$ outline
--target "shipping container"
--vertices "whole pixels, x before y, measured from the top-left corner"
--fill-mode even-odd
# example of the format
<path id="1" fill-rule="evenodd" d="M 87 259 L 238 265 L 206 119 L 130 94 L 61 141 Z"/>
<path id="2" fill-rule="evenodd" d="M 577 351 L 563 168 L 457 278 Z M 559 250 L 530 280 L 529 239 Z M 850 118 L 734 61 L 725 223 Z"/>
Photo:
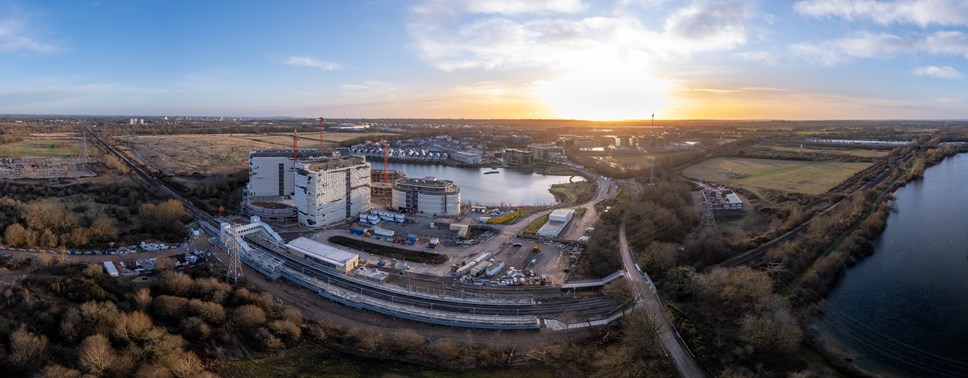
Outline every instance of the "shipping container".
<path id="1" fill-rule="evenodd" d="M 374 232 L 373 230 L 374 235 L 385 237 L 393 237 L 393 236 L 395 232 L 394 231 L 380 228 L 374 228 Z"/>

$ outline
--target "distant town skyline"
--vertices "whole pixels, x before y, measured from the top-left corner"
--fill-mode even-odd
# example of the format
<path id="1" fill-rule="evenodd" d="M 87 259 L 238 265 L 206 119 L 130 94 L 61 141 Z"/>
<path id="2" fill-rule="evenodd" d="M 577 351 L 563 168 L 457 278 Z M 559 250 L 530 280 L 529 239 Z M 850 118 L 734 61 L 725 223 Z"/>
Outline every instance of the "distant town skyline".
<path id="1" fill-rule="evenodd" d="M 804 0 L 787 2 L 736 0 L 625 0 L 605 1 L 555 0 L 287 1 L 283 2 L 183 1 L 33 1 L 0 0 L 0 114 L 41 114 L 263 117 L 276 116 L 350 118 L 479 118 L 616 120 L 630 119 L 708 119 L 968 119 L 965 74 L 968 67 L 968 2 L 953 0 Z"/>

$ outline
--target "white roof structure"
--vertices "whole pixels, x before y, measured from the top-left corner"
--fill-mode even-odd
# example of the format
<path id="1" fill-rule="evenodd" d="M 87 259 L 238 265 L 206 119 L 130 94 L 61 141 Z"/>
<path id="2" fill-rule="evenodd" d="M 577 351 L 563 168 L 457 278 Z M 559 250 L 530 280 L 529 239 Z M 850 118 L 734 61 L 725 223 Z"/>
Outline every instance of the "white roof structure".
<path id="1" fill-rule="evenodd" d="M 326 262 L 341 266 L 345 266 L 359 255 L 342 250 L 330 245 L 324 244 L 305 237 L 300 237 L 287 243 L 288 247 L 302 254 L 317 258 Z"/>
<path id="2" fill-rule="evenodd" d="M 549 220 L 554 221 L 562 222 L 566 222 L 570 220 L 574 214 L 574 209 L 557 209 L 552 211 L 549 217 Z"/>

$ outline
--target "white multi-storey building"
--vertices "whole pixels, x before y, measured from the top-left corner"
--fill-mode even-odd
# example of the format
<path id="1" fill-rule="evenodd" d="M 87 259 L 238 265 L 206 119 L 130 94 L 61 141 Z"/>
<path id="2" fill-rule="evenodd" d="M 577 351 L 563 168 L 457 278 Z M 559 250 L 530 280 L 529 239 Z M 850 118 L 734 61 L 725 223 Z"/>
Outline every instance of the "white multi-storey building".
<path id="1" fill-rule="evenodd" d="M 462 164 L 480 164 L 482 161 L 482 154 L 480 151 L 472 150 L 470 151 L 450 151 L 449 155 L 450 159 Z"/>
<path id="2" fill-rule="evenodd" d="M 292 196 L 294 192 L 294 166 L 293 151 L 289 149 L 267 149 L 269 150 L 250 151 L 249 158 L 249 182 L 247 188 L 247 197 L 285 197 Z M 333 152 L 325 152 L 315 149 L 301 149 L 298 153 L 299 160 L 311 160 L 326 156 L 333 157 Z"/>
<path id="3" fill-rule="evenodd" d="M 319 158 L 304 162 L 295 162 L 294 193 L 292 198 L 296 208 L 299 223 L 304 226 L 316 228 L 354 218 L 370 209 L 371 181 L 371 165 L 361 156 L 348 156 L 345 157 Z"/>
<path id="4" fill-rule="evenodd" d="M 439 180 L 433 177 L 425 178 L 404 178 L 396 181 L 392 190 L 392 206 L 396 209 L 444 216 L 457 215 L 460 211 L 460 189 L 450 180 Z"/>

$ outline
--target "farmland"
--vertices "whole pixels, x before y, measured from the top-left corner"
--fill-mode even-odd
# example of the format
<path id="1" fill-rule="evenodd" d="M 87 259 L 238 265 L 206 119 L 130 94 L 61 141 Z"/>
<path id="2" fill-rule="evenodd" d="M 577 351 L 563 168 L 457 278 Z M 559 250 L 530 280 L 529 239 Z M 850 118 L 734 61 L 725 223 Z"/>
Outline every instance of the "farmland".
<path id="1" fill-rule="evenodd" d="M 714 182 L 747 189 L 755 192 L 759 189 L 768 189 L 815 195 L 823 193 L 870 165 L 870 163 L 863 163 L 832 161 L 805 161 L 777 160 L 728 157 L 730 158 L 714 158 L 689 167 L 684 172 L 684 176 L 709 182 Z"/>

